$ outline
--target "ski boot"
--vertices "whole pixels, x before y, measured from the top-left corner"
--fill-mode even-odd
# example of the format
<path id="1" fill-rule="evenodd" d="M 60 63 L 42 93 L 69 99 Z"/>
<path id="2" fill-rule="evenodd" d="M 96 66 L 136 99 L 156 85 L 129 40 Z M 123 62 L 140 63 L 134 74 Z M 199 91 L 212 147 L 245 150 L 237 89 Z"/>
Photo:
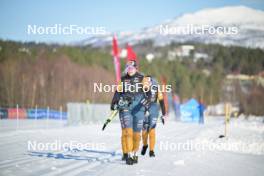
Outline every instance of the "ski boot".
<path id="1" fill-rule="evenodd" d="M 143 146 L 141 151 L 141 155 L 145 155 L 146 151 L 147 151 L 148 145 L 144 146 Z"/>
<path id="2" fill-rule="evenodd" d="M 123 153 L 122 160 L 122 161 L 126 161 L 127 157 L 128 159 L 128 154 L 127 153 Z"/>
<path id="3" fill-rule="evenodd" d="M 149 153 L 149 157 L 155 157 L 155 155 L 154 151 L 150 151 Z"/>
<path id="4" fill-rule="evenodd" d="M 134 155 L 133 158 L 133 164 L 137 164 L 138 162 L 138 156 Z"/>
<path id="5" fill-rule="evenodd" d="M 128 155 L 126 159 L 127 160 L 125 160 L 127 165 L 133 165 L 134 161 L 132 157 L 129 155 Z"/>

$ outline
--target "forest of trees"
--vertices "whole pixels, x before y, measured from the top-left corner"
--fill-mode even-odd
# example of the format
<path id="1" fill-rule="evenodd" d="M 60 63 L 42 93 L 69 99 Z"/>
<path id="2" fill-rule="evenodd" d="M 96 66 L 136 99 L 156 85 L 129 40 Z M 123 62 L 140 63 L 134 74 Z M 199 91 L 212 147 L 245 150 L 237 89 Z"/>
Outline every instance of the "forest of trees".
<path id="1" fill-rule="evenodd" d="M 81 101 L 100 102 L 110 102 L 112 95 L 111 93 L 93 93 L 93 83 L 114 84 L 114 68 L 110 47 L 98 48 L 93 48 L 89 46 L 83 47 L 78 47 L 29 43 L 23 43 L 8 41 L 0 41 L 0 107 L 12 107 L 18 104 L 22 107 L 33 107 L 36 105 L 43 107 L 49 106 L 56 109 L 61 105 L 65 108 L 67 102 Z M 225 101 L 224 91 L 223 87 L 226 75 L 232 73 L 238 73 L 250 75 L 255 75 L 264 70 L 264 52 L 260 49 L 253 49 L 238 47 L 228 47 L 217 45 L 193 44 L 196 51 L 207 53 L 211 58 L 210 62 L 201 59 L 197 62 L 194 62 L 191 56 L 182 60 L 177 59 L 173 60 L 168 60 L 166 55 L 168 51 L 180 45 L 176 43 L 163 47 L 154 47 L 151 42 L 146 42 L 134 46 L 140 61 L 140 71 L 146 74 L 151 74 L 159 80 L 163 77 L 167 79 L 167 84 L 171 84 L 173 88 L 173 92 L 179 94 L 182 100 L 185 100 L 192 97 L 199 97 L 203 98 L 206 104 L 215 104 L 221 101 Z M 263 88 L 253 82 L 250 94 L 237 93 L 237 99 L 245 111 L 249 113 L 264 114 L 264 110 L 256 106 L 264 105 Z M 161 57 L 149 62 L 143 57 L 150 48 L 153 51 L 162 53 Z M 125 61 L 122 59 L 122 68 L 124 68 Z M 250 106 L 254 104 L 254 108 Z"/>

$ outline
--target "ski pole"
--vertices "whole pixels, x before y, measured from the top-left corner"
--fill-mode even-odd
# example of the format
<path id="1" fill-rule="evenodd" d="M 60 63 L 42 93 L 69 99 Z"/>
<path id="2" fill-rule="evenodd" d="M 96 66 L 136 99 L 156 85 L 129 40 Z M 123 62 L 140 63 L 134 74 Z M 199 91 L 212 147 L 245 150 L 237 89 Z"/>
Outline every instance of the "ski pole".
<path id="1" fill-rule="evenodd" d="M 160 118 L 163 125 L 165 124 L 165 121 L 164 116 L 161 116 Z"/>
<path id="2" fill-rule="evenodd" d="M 115 111 L 112 111 L 110 115 L 107 119 L 102 128 L 102 131 L 104 131 L 104 130 L 108 124 L 112 121 L 117 114 L 118 112 L 118 110 L 113 110 Z"/>

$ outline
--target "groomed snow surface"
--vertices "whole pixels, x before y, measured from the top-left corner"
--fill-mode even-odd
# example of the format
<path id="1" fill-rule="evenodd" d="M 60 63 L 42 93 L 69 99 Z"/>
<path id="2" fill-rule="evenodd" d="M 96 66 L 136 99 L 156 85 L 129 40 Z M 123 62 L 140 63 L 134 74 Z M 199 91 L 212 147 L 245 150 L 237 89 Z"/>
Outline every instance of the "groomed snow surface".
<path id="1" fill-rule="evenodd" d="M 81 175 L 85 176 L 92 175 L 102 176 L 107 175 L 116 176 L 120 175 L 129 176 L 155 176 L 166 175 L 189 176 L 194 175 L 198 176 L 231 175 L 245 176 L 252 175 L 257 175 L 262 176 L 264 172 L 264 127 L 263 118 L 255 117 L 232 119 L 227 129 L 227 137 L 221 138 L 217 138 L 224 133 L 224 117 L 206 117 L 205 125 L 177 122 L 172 120 L 172 116 L 171 119 L 164 126 L 159 122 L 157 129 L 156 158 L 149 158 L 148 153 L 144 156 L 140 156 L 138 164 L 130 166 L 126 165 L 121 159 L 120 132 L 121 132 L 119 123 L 113 123 L 108 126 L 105 131 L 101 131 L 102 124 L 92 124 L 84 126 L 67 126 L 65 121 L 37 121 L 25 120 L 18 123 L 14 120 L 0 120 L 0 175 L 8 176 L 39 175 L 55 176 L 56 175 L 70 176 Z"/>

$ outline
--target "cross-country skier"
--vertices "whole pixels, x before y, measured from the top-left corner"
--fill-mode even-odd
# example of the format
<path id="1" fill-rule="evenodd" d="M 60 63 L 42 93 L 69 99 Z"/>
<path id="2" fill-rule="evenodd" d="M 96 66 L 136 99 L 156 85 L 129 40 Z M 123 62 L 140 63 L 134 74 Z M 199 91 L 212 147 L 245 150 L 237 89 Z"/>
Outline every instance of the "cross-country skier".
<path id="1" fill-rule="evenodd" d="M 146 152 L 148 147 L 148 139 L 149 141 L 149 156 L 151 157 L 155 157 L 154 148 L 156 140 L 156 138 L 155 129 L 159 114 L 159 108 L 158 101 L 159 103 L 161 108 L 162 114 L 161 118 L 163 125 L 164 123 L 164 116 L 166 116 L 165 104 L 164 103 L 162 92 L 159 90 L 158 83 L 155 79 L 150 76 L 145 76 L 143 80 L 145 95 L 147 98 L 148 103 L 148 107 L 145 114 L 146 116 L 143 123 L 143 129 L 142 134 L 143 146 L 141 152 L 142 155 L 145 155 Z"/>
<path id="2" fill-rule="evenodd" d="M 126 75 L 122 76 L 120 85 L 114 95 L 111 105 L 111 110 L 114 110 L 119 107 L 119 116 L 121 124 L 122 132 L 121 141 L 123 153 L 123 157 L 122 159 L 126 161 L 126 164 L 130 165 L 134 164 L 138 162 L 138 157 L 137 153 L 139 149 L 140 142 L 141 136 L 141 132 L 143 125 L 144 114 L 145 110 L 145 106 L 144 106 L 146 102 L 144 98 L 144 95 L 142 87 L 142 81 L 144 77 L 143 74 L 139 73 L 137 69 L 137 64 L 135 58 L 129 58 L 128 54 L 128 61 L 126 65 L 125 74 Z M 119 103 L 120 105 L 120 99 L 125 100 L 125 102 L 128 102 L 127 105 L 120 108 Z"/>
<path id="3" fill-rule="evenodd" d="M 199 98 L 199 104 L 198 109 L 199 107 L 199 113 L 200 117 L 199 118 L 199 122 L 200 124 L 204 124 L 204 112 L 206 108 L 203 102 L 203 99 L 201 98 Z"/>

